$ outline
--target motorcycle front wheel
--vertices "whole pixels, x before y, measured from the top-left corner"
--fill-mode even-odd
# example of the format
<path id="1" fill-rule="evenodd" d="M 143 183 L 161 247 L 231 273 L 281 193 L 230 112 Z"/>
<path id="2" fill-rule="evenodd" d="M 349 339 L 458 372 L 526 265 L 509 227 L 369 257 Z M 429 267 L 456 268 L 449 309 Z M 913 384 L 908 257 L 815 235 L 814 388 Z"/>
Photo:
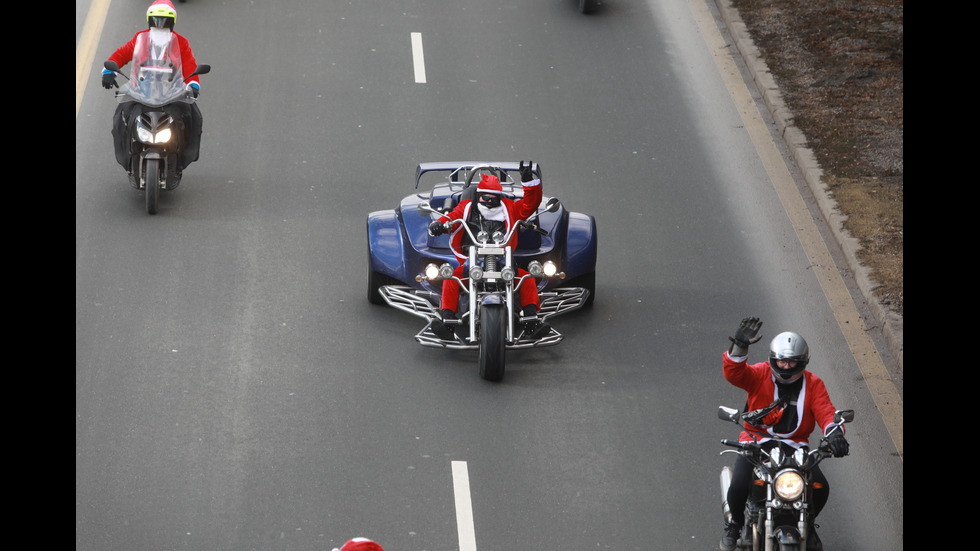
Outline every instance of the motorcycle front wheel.
<path id="1" fill-rule="evenodd" d="M 490 381 L 498 382 L 502 380 L 505 369 L 506 306 L 502 305 L 491 304 L 482 306 L 480 314 L 480 343 L 479 358 L 480 374 L 483 379 Z"/>
<path id="2" fill-rule="evenodd" d="M 146 209 L 149 214 L 156 214 L 158 210 L 158 203 L 160 191 L 160 159 L 147 159 L 144 173 L 145 179 Z"/>

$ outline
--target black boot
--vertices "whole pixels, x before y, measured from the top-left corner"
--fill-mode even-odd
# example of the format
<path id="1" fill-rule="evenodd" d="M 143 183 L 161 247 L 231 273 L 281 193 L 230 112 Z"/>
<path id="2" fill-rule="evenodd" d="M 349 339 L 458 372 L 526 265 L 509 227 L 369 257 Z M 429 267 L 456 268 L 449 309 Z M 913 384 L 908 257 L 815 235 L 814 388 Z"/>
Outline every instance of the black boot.
<path id="1" fill-rule="evenodd" d="M 456 314 L 452 310 L 446 309 L 441 310 L 442 320 L 435 320 L 432 322 L 430 327 L 435 335 L 442 340 L 455 340 L 455 334 L 453 327 L 443 322 L 446 320 L 456 320 Z"/>
<path id="2" fill-rule="evenodd" d="M 525 305 L 522 310 L 522 317 L 525 321 L 523 323 L 523 332 L 525 338 L 533 339 L 537 339 L 547 335 L 551 329 L 550 325 L 539 320 L 536 315 L 537 309 L 535 305 Z"/>
<path id="3" fill-rule="evenodd" d="M 817 525 L 811 524 L 809 528 L 806 543 L 806 551 L 822 551 L 823 547 L 822 542 L 817 534 L 815 529 Z"/>
<path id="4" fill-rule="evenodd" d="M 742 527 L 732 522 L 731 522 L 726 525 L 724 533 L 719 545 L 719 549 L 722 551 L 733 551 L 736 549 L 740 535 Z"/>

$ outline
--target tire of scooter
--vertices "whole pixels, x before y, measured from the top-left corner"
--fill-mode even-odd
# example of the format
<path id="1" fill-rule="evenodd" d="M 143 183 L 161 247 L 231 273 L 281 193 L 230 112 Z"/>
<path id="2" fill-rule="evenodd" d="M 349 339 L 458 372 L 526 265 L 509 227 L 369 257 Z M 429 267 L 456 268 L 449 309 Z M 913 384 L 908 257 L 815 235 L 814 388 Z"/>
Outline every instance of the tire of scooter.
<path id="1" fill-rule="evenodd" d="M 157 214 L 161 183 L 160 180 L 160 159 L 146 159 L 145 178 L 146 209 L 149 214 Z"/>

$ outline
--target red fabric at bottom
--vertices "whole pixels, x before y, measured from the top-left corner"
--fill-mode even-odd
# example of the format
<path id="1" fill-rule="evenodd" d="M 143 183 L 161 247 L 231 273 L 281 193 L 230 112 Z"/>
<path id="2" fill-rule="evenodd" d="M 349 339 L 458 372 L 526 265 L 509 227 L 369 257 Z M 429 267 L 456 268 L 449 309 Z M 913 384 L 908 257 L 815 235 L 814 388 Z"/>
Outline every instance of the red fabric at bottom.
<path id="1" fill-rule="evenodd" d="M 443 281 L 441 303 L 441 309 L 448 309 L 458 313 L 459 311 L 460 284 L 454 279 L 447 279 Z M 518 290 L 522 309 L 526 305 L 532 304 L 538 309 L 540 309 L 540 304 L 536 281 L 532 279 L 527 279 Z M 464 264 L 455 269 L 454 276 L 458 278 L 464 278 Z M 528 274 L 527 270 L 518 269 L 517 274 L 518 278 Z"/>

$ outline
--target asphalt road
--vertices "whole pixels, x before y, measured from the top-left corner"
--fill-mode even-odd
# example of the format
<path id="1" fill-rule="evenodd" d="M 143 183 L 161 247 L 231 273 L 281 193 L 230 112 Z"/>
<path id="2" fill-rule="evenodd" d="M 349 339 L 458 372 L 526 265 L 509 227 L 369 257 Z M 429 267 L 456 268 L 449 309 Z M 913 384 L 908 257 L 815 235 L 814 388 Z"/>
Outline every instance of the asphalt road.
<path id="1" fill-rule="evenodd" d="M 830 298 L 797 223 L 774 188 L 771 172 L 715 59 L 724 56 L 695 18 L 697 0 L 608 0 L 594 16 L 580 15 L 573 0 L 524 2 L 342 1 L 227 2 L 192 0 L 178 5 L 177 31 L 189 38 L 199 61 L 214 68 L 203 80 L 200 104 L 206 121 L 201 160 L 186 171 L 180 189 L 162 195 L 160 213 L 150 217 L 113 157 L 109 133 L 114 101 L 99 85 L 98 65 L 143 25 L 145 4 L 114 0 L 94 44 L 94 65 L 83 68 L 76 119 L 76 550 L 328 550 L 356 534 L 374 538 L 389 550 L 654 550 L 716 549 L 722 526 L 717 472 L 730 461 L 718 441 L 737 432 L 714 417 L 718 405 L 742 406 L 745 397 L 721 377 L 721 353 L 742 316 L 761 316 L 766 336 L 795 329 L 811 343 L 812 369 L 824 378 L 837 406 L 856 409 L 849 457 L 824 463 L 833 491 L 819 530 L 827 549 L 888 550 L 903 548 L 903 459 L 877 392 L 869 385 L 834 296 Z M 412 340 L 420 320 L 365 301 L 365 217 L 369 211 L 391 208 L 413 189 L 414 166 L 421 161 L 525 159 L 542 163 L 545 193 L 597 218 L 601 245 L 595 307 L 554 321 L 567 338 L 559 347 L 509 354 L 507 375 L 500 385 L 480 380 L 474 354 L 423 349 Z M 76 1 L 76 52 L 86 46 L 85 17 L 107 0 Z M 411 33 L 421 36 L 424 80 L 421 76 Z M 762 344 L 752 347 L 752 361 L 766 358 Z"/>

